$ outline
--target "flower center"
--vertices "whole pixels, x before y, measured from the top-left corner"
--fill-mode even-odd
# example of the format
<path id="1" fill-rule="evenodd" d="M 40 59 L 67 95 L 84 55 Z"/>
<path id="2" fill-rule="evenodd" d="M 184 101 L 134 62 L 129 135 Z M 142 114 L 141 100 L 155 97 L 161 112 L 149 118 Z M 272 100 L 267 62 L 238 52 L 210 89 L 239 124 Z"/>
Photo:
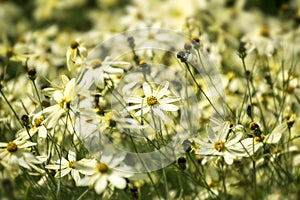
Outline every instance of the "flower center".
<path id="1" fill-rule="evenodd" d="M 9 142 L 7 145 L 6 149 L 10 152 L 13 153 L 11 152 L 16 152 L 18 149 L 17 145 L 13 142 Z"/>
<path id="2" fill-rule="evenodd" d="M 147 98 L 147 104 L 148 106 L 152 106 L 158 103 L 158 101 L 156 97 L 152 96 L 151 96 Z"/>
<path id="3" fill-rule="evenodd" d="M 263 142 L 264 138 L 265 140 L 265 136 L 266 135 L 262 134 L 259 136 L 255 136 L 254 138 L 255 142 L 260 143 L 258 142 Z"/>
<path id="4" fill-rule="evenodd" d="M 43 116 L 40 117 L 35 119 L 34 122 L 34 127 L 38 127 L 42 125 L 41 124 L 44 120 Z"/>
<path id="5" fill-rule="evenodd" d="M 97 170 L 102 173 L 104 173 L 108 171 L 109 169 L 107 165 L 101 162 L 100 161 L 97 165 Z"/>
<path id="6" fill-rule="evenodd" d="M 214 148 L 214 149 L 218 151 L 218 152 L 222 152 L 225 148 L 225 143 L 220 141 L 216 142 L 215 141 Z"/>
<path id="7" fill-rule="evenodd" d="M 70 105 L 71 101 L 65 98 L 63 98 L 59 103 L 59 104 L 61 108 L 65 108 L 70 109 Z"/>
<path id="8" fill-rule="evenodd" d="M 74 168 L 75 161 L 69 161 L 68 167 L 70 168 Z"/>

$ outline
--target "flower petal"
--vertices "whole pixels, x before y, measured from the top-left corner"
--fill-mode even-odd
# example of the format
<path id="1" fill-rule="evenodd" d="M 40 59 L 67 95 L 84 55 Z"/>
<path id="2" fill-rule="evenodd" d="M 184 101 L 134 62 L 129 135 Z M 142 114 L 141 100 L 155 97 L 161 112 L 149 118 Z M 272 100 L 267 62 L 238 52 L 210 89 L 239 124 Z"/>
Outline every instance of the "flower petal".
<path id="1" fill-rule="evenodd" d="M 167 93 L 169 85 L 169 82 L 166 82 L 163 88 L 157 93 L 156 98 L 159 99 L 161 98 Z"/>
<path id="2" fill-rule="evenodd" d="M 161 109 L 167 111 L 175 111 L 179 110 L 179 107 L 175 105 L 171 104 L 162 104 L 158 107 Z"/>
<path id="3" fill-rule="evenodd" d="M 148 97 L 152 95 L 152 91 L 150 86 L 146 81 L 143 85 L 143 90 L 146 97 Z"/>
<path id="4" fill-rule="evenodd" d="M 125 179 L 114 174 L 111 174 L 109 177 L 110 184 L 111 182 L 113 186 L 114 185 L 116 188 L 120 189 L 124 189 L 125 188 L 127 184 Z"/>
<path id="5" fill-rule="evenodd" d="M 96 182 L 94 188 L 97 194 L 99 194 L 103 192 L 106 188 L 107 184 L 107 181 L 106 176 L 101 176 Z"/>

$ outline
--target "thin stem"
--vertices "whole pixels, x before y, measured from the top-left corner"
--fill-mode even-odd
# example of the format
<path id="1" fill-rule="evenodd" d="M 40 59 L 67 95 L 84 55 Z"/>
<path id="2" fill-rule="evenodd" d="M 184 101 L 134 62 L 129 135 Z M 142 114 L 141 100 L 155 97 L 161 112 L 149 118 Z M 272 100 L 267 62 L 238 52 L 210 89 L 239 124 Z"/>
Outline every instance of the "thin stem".
<path id="1" fill-rule="evenodd" d="M 2 96 L 12 111 L 17 119 L 21 126 L 23 126 L 23 125 L 19 117 L 16 112 L 12 106 L 9 102 L 2 90 L 0 90 L 0 92 Z"/>

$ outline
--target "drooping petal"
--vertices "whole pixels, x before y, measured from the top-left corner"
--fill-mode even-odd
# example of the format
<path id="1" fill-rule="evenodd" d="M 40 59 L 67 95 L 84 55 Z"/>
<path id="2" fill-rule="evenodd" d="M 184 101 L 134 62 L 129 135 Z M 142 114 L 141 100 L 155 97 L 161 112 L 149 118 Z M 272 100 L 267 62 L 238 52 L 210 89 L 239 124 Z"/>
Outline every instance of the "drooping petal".
<path id="1" fill-rule="evenodd" d="M 165 114 L 158 108 L 153 108 L 153 113 L 158 116 L 164 121 L 166 120 Z"/>

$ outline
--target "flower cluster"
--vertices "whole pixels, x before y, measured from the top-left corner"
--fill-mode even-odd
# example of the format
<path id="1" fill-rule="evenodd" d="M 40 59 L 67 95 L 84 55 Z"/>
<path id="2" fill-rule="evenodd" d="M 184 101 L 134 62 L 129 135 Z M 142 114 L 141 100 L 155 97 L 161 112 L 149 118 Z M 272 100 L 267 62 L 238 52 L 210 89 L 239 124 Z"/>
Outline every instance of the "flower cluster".
<path id="1" fill-rule="evenodd" d="M 0 199 L 214 199 L 299 199 L 300 161 L 299 123 L 300 71 L 298 58 L 300 53 L 300 13 L 299 0 L 285 0 L 278 2 L 189 0 L 182 1 L 166 0 L 162 1 L 122 0 L 82 0 L 48 1 L 34 0 L 30 3 L 21 1 L 0 1 L 1 30 L 0 51 Z"/>

